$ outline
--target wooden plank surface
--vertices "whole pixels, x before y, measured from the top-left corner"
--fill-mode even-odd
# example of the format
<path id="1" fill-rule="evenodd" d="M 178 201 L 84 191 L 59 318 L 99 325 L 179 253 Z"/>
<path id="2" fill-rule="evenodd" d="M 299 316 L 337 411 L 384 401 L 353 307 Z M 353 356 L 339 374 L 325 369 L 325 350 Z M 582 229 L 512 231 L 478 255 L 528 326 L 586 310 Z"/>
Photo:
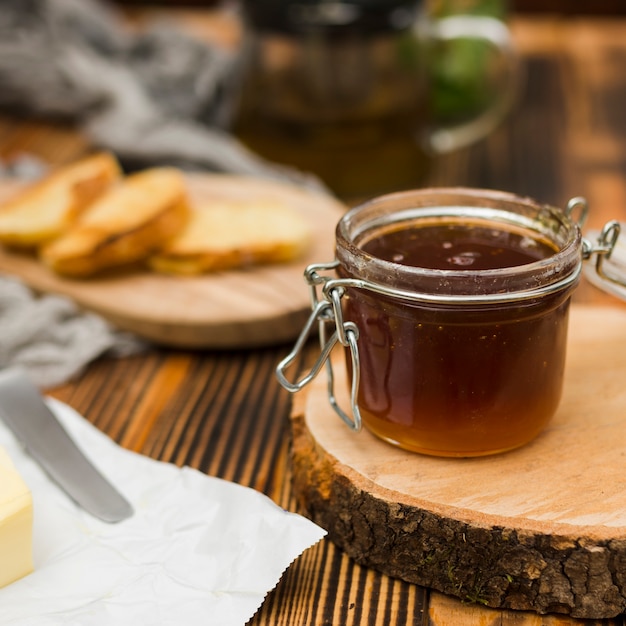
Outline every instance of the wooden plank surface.
<path id="1" fill-rule="evenodd" d="M 591 205 L 590 228 L 614 217 L 626 219 L 626 76 L 622 70 L 626 56 L 626 20 L 516 18 L 512 24 L 527 68 L 525 90 L 513 115 L 487 140 L 438 161 L 428 184 L 467 185 L 507 190 L 563 206 L 570 196 L 587 195 Z M 165 461 L 191 465 L 205 472 L 257 488 L 285 507 L 297 511 L 290 484 L 288 416 L 292 399 L 275 383 L 274 367 L 290 346 L 249 350 L 225 351 L 154 348 L 145 354 L 118 360 L 103 357 L 76 379 L 49 392 L 68 403 L 122 445 Z M 356 565 L 327 540 L 308 551 L 292 565 L 251 622 L 252 626 L 336 625 L 441 626 L 624 626 L 624 617 L 600 621 L 496 610 L 469 604 L 379 574 Z M 52 162 L 67 162 L 81 155 L 89 146 L 84 137 L 69 127 L 4 117 L 0 119 L 0 157 L 7 158 L 26 151 Z M 585 284 L 577 290 L 576 301 L 617 306 L 614 299 Z"/>

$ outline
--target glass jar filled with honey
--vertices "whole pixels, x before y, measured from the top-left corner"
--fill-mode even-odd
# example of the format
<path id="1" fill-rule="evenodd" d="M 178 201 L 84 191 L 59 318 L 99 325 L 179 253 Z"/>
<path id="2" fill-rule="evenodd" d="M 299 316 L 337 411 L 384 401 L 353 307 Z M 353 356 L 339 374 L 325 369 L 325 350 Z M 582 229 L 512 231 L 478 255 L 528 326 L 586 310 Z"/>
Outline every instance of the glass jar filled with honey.
<path id="1" fill-rule="evenodd" d="M 352 387 L 350 412 L 340 409 L 329 384 L 330 401 L 342 418 L 357 431 L 362 424 L 380 439 L 409 450 L 437 456 L 479 456 L 512 450 L 531 440 L 544 428 L 557 409 L 561 396 L 565 362 L 569 305 L 585 259 L 597 252 L 600 272 L 602 258 L 609 255 L 619 231 L 618 223 L 609 223 L 595 247 L 583 238 L 580 225 L 587 211 L 584 199 L 573 199 L 565 211 L 502 192 L 455 188 L 412 191 L 382 196 L 351 210 L 339 221 L 336 231 L 336 258 L 333 263 L 308 266 L 306 274 L 314 295 L 312 315 L 293 351 L 277 368 L 280 382 L 294 392 L 315 376 L 337 342 L 346 346 L 348 372 Z M 284 373 L 317 321 L 324 350 L 311 373 L 296 383 L 288 382 Z"/>

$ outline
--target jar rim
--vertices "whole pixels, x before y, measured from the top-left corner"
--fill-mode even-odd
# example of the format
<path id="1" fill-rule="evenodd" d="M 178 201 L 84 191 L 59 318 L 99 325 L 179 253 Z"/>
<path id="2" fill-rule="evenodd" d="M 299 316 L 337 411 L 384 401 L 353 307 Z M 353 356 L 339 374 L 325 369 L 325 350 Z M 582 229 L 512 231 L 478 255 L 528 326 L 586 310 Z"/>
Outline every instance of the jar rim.
<path id="1" fill-rule="evenodd" d="M 508 192 L 462 187 L 439 187 L 397 192 L 375 198 L 353 208 L 342 217 L 336 226 L 336 252 L 338 261 L 349 274 L 381 284 L 391 283 L 402 288 L 452 295 L 525 291 L 531 288 L 562 282 L 565 277 L 579 275 L 582 264 L 582 235 L 579 225 L 560 209 Z M 553 255 L 525 264 L 493 269 L 435 269 L 413 266 L 386 260 L 367 252 L 360 247 L 366 234 L 371 235 L 390 225 L 434 218 L 455 220 L 470 219 L 475 223 L 477 219 L 497 228 L 514 227 L 547 239 L 557 248 Z"/>

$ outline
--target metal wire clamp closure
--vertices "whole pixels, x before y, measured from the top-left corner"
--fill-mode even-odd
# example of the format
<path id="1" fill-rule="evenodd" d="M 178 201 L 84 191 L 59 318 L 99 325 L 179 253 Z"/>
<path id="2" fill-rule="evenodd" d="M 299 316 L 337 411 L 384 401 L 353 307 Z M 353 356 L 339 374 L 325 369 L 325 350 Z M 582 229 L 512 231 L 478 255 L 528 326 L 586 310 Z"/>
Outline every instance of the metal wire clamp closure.
<path id="1" fill-rule="evenodd" d="M 610 259 L 612 253 L 617 243 L 621 230 L 621 226 L 618 221 L 613 220 L 606 223 L 601 231 L 595 244 L 584 238 L 582 242 L 582 257 L 583 261 L 590 259 L 595 253 L 596 257 L 595 271 L 601 278 L 621 286 L 625 286 L 624 282 L 611 275 L 606 273 L 604 267 L 604 261 Z M 574 197 L 568 203 L 565 212 L 568 217 L 574 221 L 577 221 L 580 228 L 582 228 L 588 213 L 588 204 L 585 198 L 581 197 Z M 580 217 L 576 220 L 573 215 L 576 210 L 580 210 Z"/>
<path id="2" fill-rule="evenodd" d="M 588 259 L 595 254 L 597 255 L 596 259 L 595 270 L 600 277 L 623 287 L 625 283 L 610 275 L 605 272 L 603 263 L 610 258 L 619 237 L 621 230 L 621 226 L 619 222 L 615 221 L 611 221 L 604 225 L 596 243 L 592 244 L 587 240 L 583 240 L 583 259 Z"/>
<path id="3" fill-rule="evenodd" d="M 322 271 L 332 271 L 340 264 L 336 261 L 331 263 L 309 265 L 304 272 L 311 291 L 312 311 L 291 352 L 277 365 L 276 375 L 280 384 L 291 393 L 302 389 L 315 378 L 325 364 L 327 374 L 327 390 L 329 401 L 333 409 L 352 431 L 359 432 L 362 427 L 362 420 L 357 401 L 360 379 L 360 362 L 357 344 L 359 333 L 358 328 L 354 322 L 344 322 L 341 306 L 341 298 L 344 292 L 343 287 L 325 288 L 331 279 L 318 273 Z M 352 375 L 350 395 L 350 408 L 352 417 L 338 405 L 334 389 L 334 377 L 330 355 L 337 342 L 349 350 L 352 364 Z M 294 382 L 290 382 L 284 372 L 291 366 L 302 351 L 305 344 L 312 335 L 317 321 L 321 351 L 319 356 L 307 374 Z M 335 331 L 328 337 L 327 326 L 334 321 Z M 325 298 L 320 299 L 318 291 L 320 285 Z"/>

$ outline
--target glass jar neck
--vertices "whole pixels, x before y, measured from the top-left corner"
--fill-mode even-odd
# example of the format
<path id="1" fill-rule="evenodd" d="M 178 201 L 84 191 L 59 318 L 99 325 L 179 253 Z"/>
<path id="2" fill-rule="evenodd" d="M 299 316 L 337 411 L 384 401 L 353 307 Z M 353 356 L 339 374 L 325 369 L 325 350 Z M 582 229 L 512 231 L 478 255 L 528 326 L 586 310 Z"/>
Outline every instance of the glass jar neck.
<path id="1" fill-rule="evenodd" d="M 494 302 L 526 300 L 576 285 L 582 264 L 582 237 L 578 225 L 558 209 L 507 193 L 472 189 L 452 188 L 448 189 L 429 189 L 392 194 L 375 199 L 351 210 L 339 221 L 336 234 L 336 254 L 342 275 L 362 280 L 385 289 L 395 290 L 397 296 L 415 299 L 432 296 L 444 302 Z M 437 223 L 477 225 L 494 230 L 513 230 L 529 237 L 547 242 L 556 251 L 551 255 L 526 264 L 483 270 L 461 269 L 432 269 L 393 262 L 374 256 L 363 249 L 363 245 L 386 231 L 425 227 Z"/>

